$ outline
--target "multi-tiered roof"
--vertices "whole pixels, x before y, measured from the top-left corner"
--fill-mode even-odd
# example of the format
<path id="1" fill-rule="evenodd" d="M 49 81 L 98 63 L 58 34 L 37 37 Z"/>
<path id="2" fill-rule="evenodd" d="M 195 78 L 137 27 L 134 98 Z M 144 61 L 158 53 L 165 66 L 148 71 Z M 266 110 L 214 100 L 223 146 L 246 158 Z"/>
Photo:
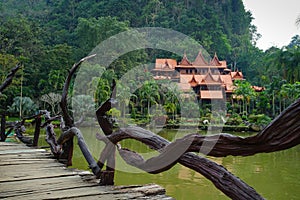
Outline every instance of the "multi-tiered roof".
<path id="1" fill-rule="evenodd" d="M 234 87 L 233 82 L 236 80 L 243 80 L 244 78 L 243 73 L 237 70 L 235 71 L 228 70 L 226 61 L 220 61 L 216 53 L 212 59 L 208 61 L 205 59 L 201 51 L 200 51 L 194 61 L 195 62 L 190 61 L 185 53 L 184 54 L 180 62 L 178 62 L 174 59 L 156 59 L 155 67 L 152 71 L 155 79 L 169 79 L 178 82 L 179 87 L 182 91 L 186 92 L 193 88 L 196 93 L 198 94 L 200 99 L 223 99 L 230 96 L 232 94 Z"/>

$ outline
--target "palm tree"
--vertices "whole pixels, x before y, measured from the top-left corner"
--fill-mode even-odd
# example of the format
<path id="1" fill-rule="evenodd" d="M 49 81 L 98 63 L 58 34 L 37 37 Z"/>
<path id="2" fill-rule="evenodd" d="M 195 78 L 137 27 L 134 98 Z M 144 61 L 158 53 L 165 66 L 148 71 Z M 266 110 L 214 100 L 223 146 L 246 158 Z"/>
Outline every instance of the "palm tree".
<path id="1" fill-rule="evenodd" d="M 12 113 L 13 114 L 20 113 L 20 118 L 25 117 L 23 116 L 28 116 L 32 115 L 37 111 L 38 107 L 32 100 L 30 97 L 15 97 L 11 106 L 8 107 L 8 111 Z M 21 108 L 23 109 L 20 109 Z"/>
<path id="2" fill-rule="evenodd" d="M 165 97 L 164 102 L 164 106 L 167 112 L 172 112 L 172 118 L 175 119 L 175 116 L 177 112 L 177 109 L 178 111 L 180 106 L 179 104 L 181 92 L 178 87 L 178 86 L 173 83 L 168 82 L 167 85 L 167 90 L 164 95 Z"/>
<path id="3" fill-rule="evenodd" d="M 55 91 L 59 91 L 62 90 L 65 80 L 66 75 L 66 71 L 64 70 L 51 70 L 49 74 L 49 84 L 53 86 L 52 87 Z"/>
<path id="4" fill-rule="evenodd" d="M 157 104 L 157 101 L 160 99 L 159 88 L 157 84 L 154 80 L 150 80 L 152 81 L 146 81 L 142 88 L 141 95 L 142 98 L 141 103 L 146 102 L 147 106 L 147 118 L 151 117 L 150 116 L 150 107 L 152 103 Z"/>
<path id="5" fill-rule="evenodd" d="M 288 84 L 283 84 L 280 91 L 288 101 L 288 104 L 290 104 L 294 102 L 294 101 L 300 97 L 300 82 L 297 82 L 293 84 L 287 83 Z"/>
<path id="6" fill-rule="evenodd" d="M 164 106 L 164 108 L 168 114 L 171 113 L 172 113 L 172 118 L 174 121 L 175 117 L 176 105 L 175 104 L 171 102 L 167 102 Z"/>
<path id="7" fill-rule="evenodd" d="M 110 96 L 111 90 L 110 92 L 111 88 L 110 85 L 107 79 L 103 79 L 101 78 L 98 80 L 97 87 L 95 94 L 95 101 L 98 107 L 100 105 L 107 100 Z"/>
<path id="8" fill-rule="evenodd" d="M 124 119 L 126 112 L 126 106 L 130 104 L 129 103 L 131 95 L 130 91 L 130 87 L 129 87 L 125 84 L 117 84 L 116 87 L 116 96 L 119 106 L 120 111 L 121 109 L 121 115 Z"/>
<path id="9" fill-rule="evenodd" d="M 249 82 L 245 81 L 236 81 L 235 84 L 236 88 L 235 88 L 234 92 L 238 98 L 238 96 L 241 96 L 242 104 L 242 113 L 248 114 L 248 111 L 250 111 L 250 104 L 251 100 L 255 97 L 255 93 Z M 249 108 L 248 110 L 248 106 L 249 104 Z"/>

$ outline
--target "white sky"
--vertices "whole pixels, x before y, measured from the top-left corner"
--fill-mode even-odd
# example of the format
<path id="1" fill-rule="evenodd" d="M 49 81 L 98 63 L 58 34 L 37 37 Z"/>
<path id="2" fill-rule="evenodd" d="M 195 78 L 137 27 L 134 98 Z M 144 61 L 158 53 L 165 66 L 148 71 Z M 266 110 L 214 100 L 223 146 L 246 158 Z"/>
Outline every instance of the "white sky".
<path id="1" fill-rule="evenodd" d="M 257 32 L 263 36 L 257 41 L 257 46 L 261 49 L 265 50 L 272 46 L 276 46 L 280 48 L 290 43 L 292 37 L 296 35 L 300 35 L 300 26 L 298 29 L 295 23 L 296 19 L 300 14 L 300 0 L 243 0 L 246 9 L 251 11 L 252 15 L 255 19 L 251 22 L 257 27 Z"/>

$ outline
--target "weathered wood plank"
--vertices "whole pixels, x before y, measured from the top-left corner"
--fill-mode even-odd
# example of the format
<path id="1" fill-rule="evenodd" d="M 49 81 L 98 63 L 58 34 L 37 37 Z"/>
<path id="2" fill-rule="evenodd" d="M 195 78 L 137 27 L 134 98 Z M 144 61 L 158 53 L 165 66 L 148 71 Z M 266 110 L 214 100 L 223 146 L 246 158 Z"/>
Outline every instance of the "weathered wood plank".
<path id="1" fill-rule="evenodd" d="M 48 158 L 53 158 L 53 154 L 52 156 L 49 152 L 31 152 L 33 153 L 28 153 L 22 154 L 24 153 L 14 154 L 0 154 L 0 160 L 3 159 L 11 158 L 11 159 L 15 158 L 16 159 L 24 159 L 33 158 L 33 159 L 37 158 L 37 159 L 41 158 L 45 158 L 50 159 Z"/>
<path id="2" fill-rule="evenodd" d="M 10 160 L 0 160 L 0 166 L 11 165 L 17 165 L 34 164 L 47 165 L 47 163 L 52 163 L 54 162 L 47 160 L 49 159 L 22 159 L 20 160 L 14 159 Z"/>
<path id="3" fill-rule="evenodd" d="M 130 193 L 126 194 L 111 194 L 104 196 L 103 195 L 99 196 L 88 196 L 71 198 L 68 199 L 85 200 L 93 200 L 97 199 L 106 200 L 113 200 L 111 199 L 124 200 L 132 199 L 141 200 L 174 200 L 174 198 L 166 196 L 167 195 L 165 195 L 145 196 L 139 193 L 140 194 L 133 193 Z"/>
<path id="4" fill-rule="evenodd" d="M 5 172 L 6 173 L 1 173 L 0 178 L 0 183 L 7 182 L 23 180 L 38 179 L 55 177 L 66 176 L 71 176 L 79 174 L 77 173 L 79 172 L 68 170 L 66 170 L 66 167 L 58 166 L 54 167 L 52 166 L 48 167 L 43 165 L 39 166 L 31 167 L 24 168 L 19 166 L 1 166 L 1 171 Z"/>
<path id="5" fill-rule="evenodd" d="M 23 154 L 28 153 L 32 154 L 30 153 L 43 153 L 47 151 L 43 149 L 9 149 L 7 150 L 2 150 L 0 151 L 0 155 L 3 154 L 18 154 L 22 153 Z"/>
<path id="6" fill-rule="evenodd" d="M 38 162 L 34 160 L 28 161 L 27 162 L 15 160 L 12 160 L 8 161 L 1 161 L 0 166 L 3 166 L 3 170 L 7 169 L 11 171 L 14 171 L 22 169 L 22 170 L 26 169 L 26 171 L 30 171 L 47 168 L 58 167 L 64 167 L 64 164 L 57 162 L 49 160 L 44 160 L 44 162 Z"/>
<path id="7" fill-rule="evenodd" d="M 56 161 L 46 150 L 30 148 L 22 144 L 4 143 L 0 143 L 0 198 L 13 199 L 63 199 L 67 198 L 74 199 L 105 199 L 109 200 L 114 199 L 145 199 L 168 200 L 173 199 L 166 196 L 164 188 L 154 184 L 140 186 L 142 185 L 126 186 L 100 186 L 98 181 L 91 172 L 84 172 L 74 169 L 67 168 L 62 164 Z"/>
<path id="8" fill-rule="evenodd" d="M 157 185 L 153 185 L 139 186 L 126 188 L 121 188 L 110 186 L 101 186 L 97 185 L 95 186 L 85 187 L 69 188 L 52 190 L 52 189 L 44 191 L 35 192 L 29 191 L 21 196 L 21 198 L 32 199 L 60 199 L 71 198 L 86 197 L 90 196 L 91 197 L 95 197 L 96 195 L 102 199 L 117 199 L 142 198 L 142 197 L 155 195 L 157 194 L 152 192 L 156 189 L 159 195 L 164 192 L 164 189 Z M 149 194 L 149 189 L 151 191 Z"/>
<path id="9" fill-rule="evenodd" d="M 95 186 L 98 184 L 96 183 L 92 183 L 83 181 L 83 180 L 79 175 L 76 176 L 58 177 L 43 179 L 24 180 L 16 181 L 12 182 L 0 183 L 0 198 L 13 197 L 21 196 L 26 195 L 31 195 L 38 194 L 41 192 L 45 192 L 58 190 L 62 190 L 81 187 L 88 187 Z"/>

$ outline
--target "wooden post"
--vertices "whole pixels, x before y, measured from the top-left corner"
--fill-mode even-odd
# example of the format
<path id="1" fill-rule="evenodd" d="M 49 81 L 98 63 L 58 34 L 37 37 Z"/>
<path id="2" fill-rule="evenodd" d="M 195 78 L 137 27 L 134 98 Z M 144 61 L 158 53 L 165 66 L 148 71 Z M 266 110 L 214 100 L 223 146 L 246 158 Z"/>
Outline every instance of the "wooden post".
<path id="1" fill-rule="evenodd" d="M 33 143 L 33 147 L 39 146 L 38 145 L 38 141 L 40 133 L 41 125 L 41 120 L 42 122 L 41 117 L 42 116 L 38 115 L 35 120 L 36 124 L 35 122 L 35 129 Z"/>
<path id="2" fill-rule="evenodd" d="M 62 153 L 59 155 L 59 159 L 58 160 L 63 163 L 67 165 L 68 166 L 72 166 L 73 149 L 74 147 L 73 137 L 72 137 L 62 145 Z"/>
<path id="3" fill-rule="evenodd" d="M 6 139 L 5 128 L 6 122 L 5 115 L 3 112 L 1 115 L 1 128 L 0 137 L 2 142 L 4 142 Z"/>
<path id="4" fill-rule="evenodd" d="M 104 172 L 103 170 L 100 176 L 100 182 L 99 184 L 103 186 L 106 185 L 114 185 L 114 171 L 106 170 Z"/>

